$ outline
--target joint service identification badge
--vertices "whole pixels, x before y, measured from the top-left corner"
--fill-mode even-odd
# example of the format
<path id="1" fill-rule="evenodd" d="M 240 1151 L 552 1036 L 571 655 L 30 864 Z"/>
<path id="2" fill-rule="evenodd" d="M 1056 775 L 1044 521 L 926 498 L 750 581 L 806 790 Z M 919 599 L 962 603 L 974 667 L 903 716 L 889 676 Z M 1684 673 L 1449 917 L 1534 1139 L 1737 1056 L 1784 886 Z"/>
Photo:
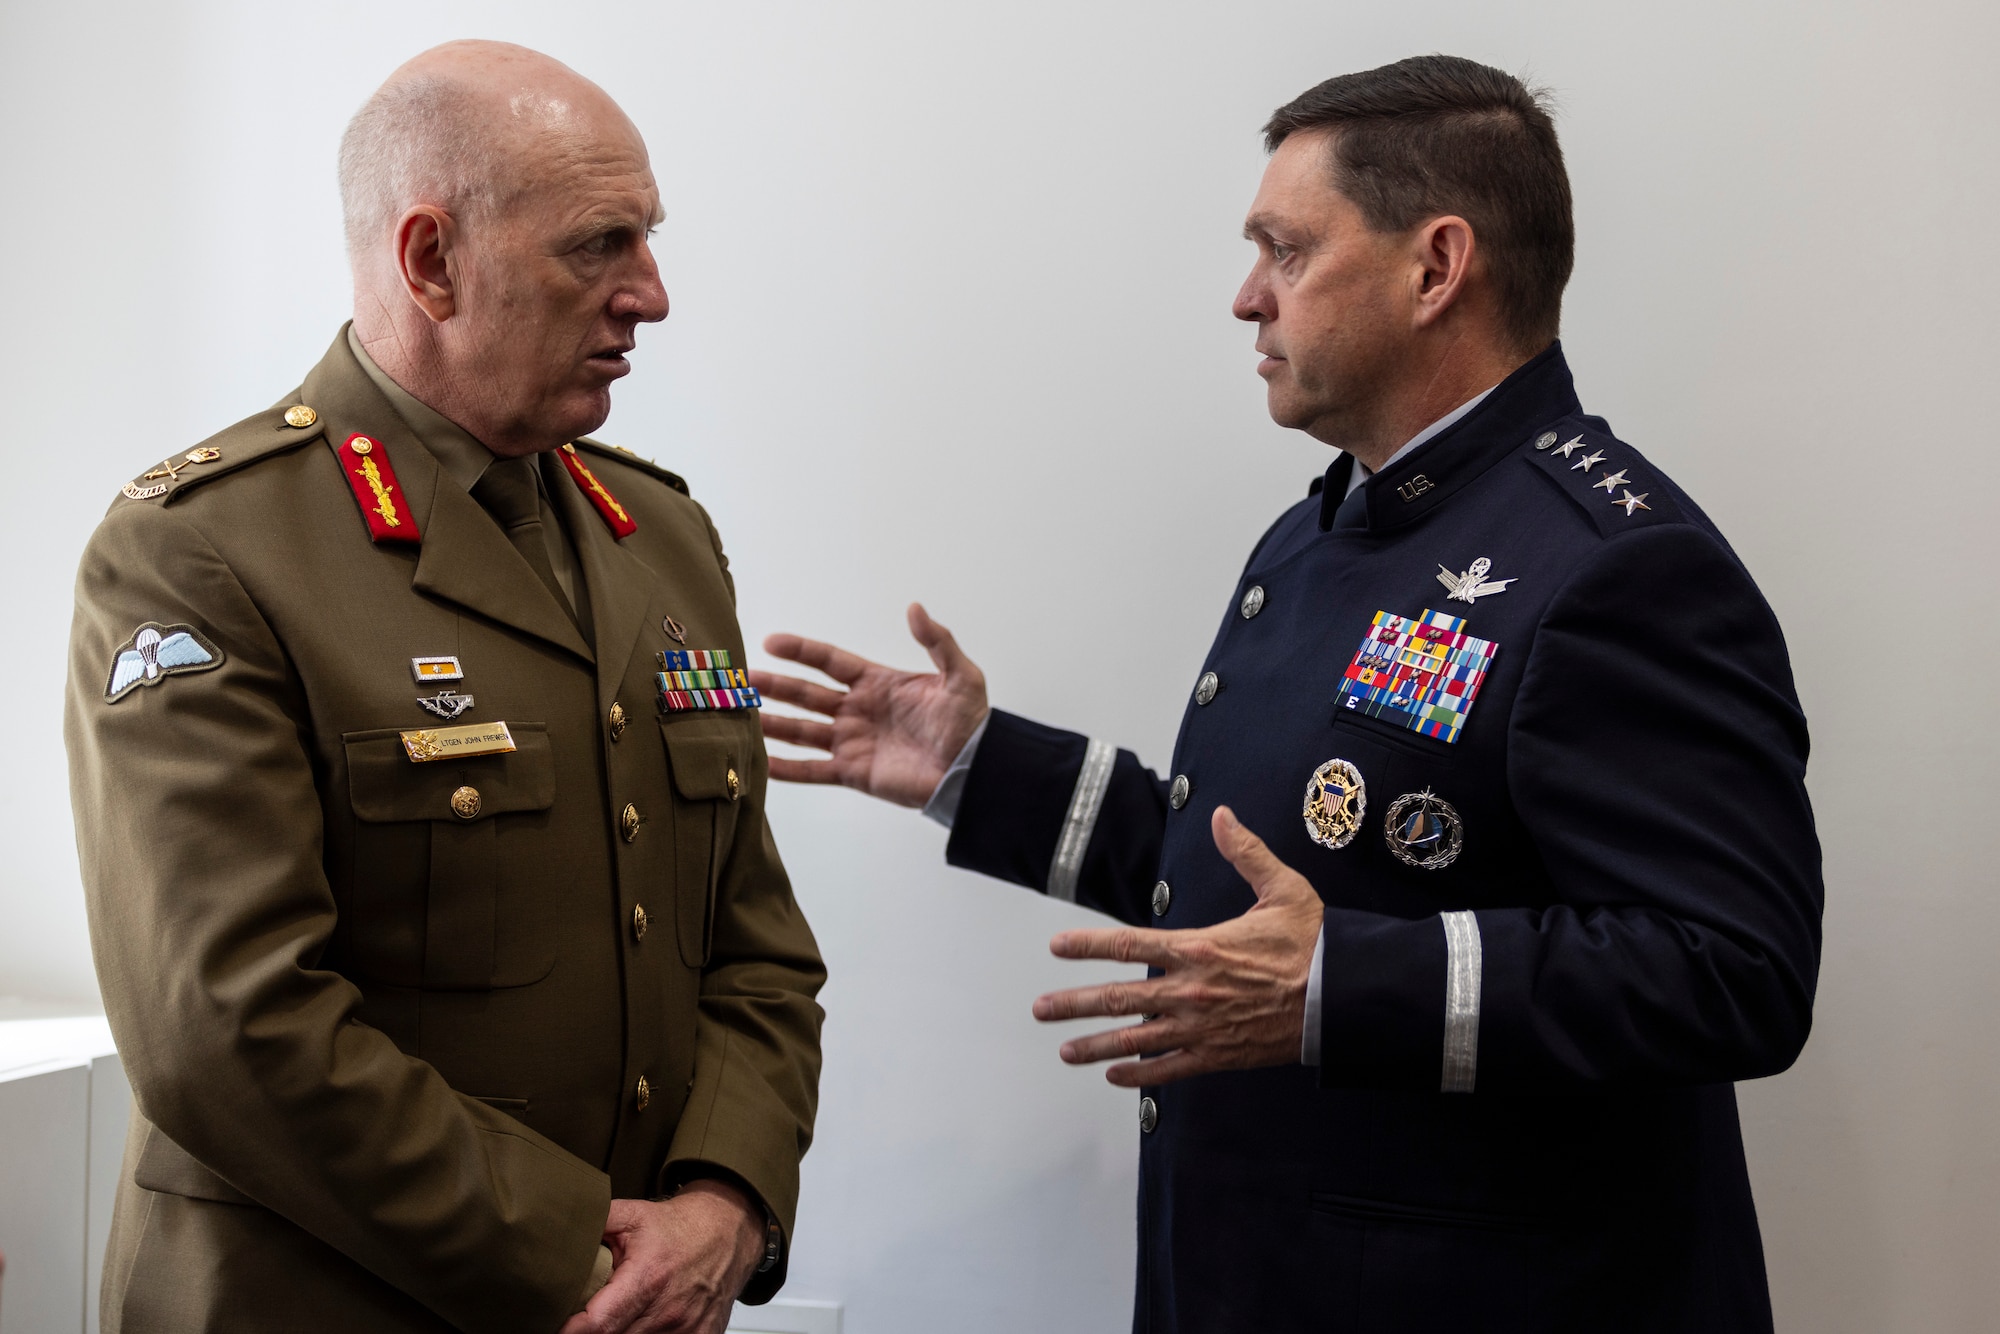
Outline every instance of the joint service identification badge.
<path id="1" fill-rule="evenodd" d="M 1358 833 L 1366 810 L 1366 785 L 1357 767 L 1343 759 L 1336 758 L 1323 763 L 1311 777 L 1305 793 L 1304 818 L 1308 835 L 1315 843 L 1337 850 L 1350 844 Z"/>

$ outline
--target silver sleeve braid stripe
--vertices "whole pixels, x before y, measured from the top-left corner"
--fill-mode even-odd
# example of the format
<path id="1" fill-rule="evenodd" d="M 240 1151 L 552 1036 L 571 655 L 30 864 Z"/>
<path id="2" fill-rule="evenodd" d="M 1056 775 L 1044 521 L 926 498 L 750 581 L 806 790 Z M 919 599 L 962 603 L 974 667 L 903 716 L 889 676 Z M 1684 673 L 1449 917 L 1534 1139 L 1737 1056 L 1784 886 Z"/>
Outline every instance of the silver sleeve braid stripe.
<path id="1" fill-rule="evenodd" d="M 1069 902 L 1075 902 L 1077 882 L 1085 852 L 1102 805 L 1117 750 L 1107 742 L 1092 738 L 1088 743 L 1069 808 L 1050 867 L 1046 890 L 1050 897 Z"/>
<path id="2" fill-rule="evenodd" d="M 1476 1076 L 1482 964 L 1482 941 L 1476 917 L 1472 911 L 1455 911 L 1441 914 L 1447 947 L 1445 1022 L 1441 1091 L 1447 1093 L 1472 1093 Z"/>

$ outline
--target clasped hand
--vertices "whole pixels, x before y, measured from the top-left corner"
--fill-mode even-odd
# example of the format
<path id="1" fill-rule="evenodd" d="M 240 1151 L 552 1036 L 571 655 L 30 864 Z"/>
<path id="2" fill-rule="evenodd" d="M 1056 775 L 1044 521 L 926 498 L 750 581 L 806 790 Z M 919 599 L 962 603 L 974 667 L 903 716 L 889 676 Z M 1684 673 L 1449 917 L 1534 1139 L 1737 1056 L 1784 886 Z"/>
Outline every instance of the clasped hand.
<path id="1" fill-rule="evenodd" d="M 735 1303 L 763 1252 L 765 1231 L 759 1209 L 738 1188 L 719 1180 L 703 1179 L 692 1182 L 668 1200 L 613 1199 L 602 1240 L 613 1254 L 614 1269 L 607 1284 L 564 1324 L 559 1334 L 723 1334 Z"/>
<path id="2" fill-rule="evenodd" d="M 1045 994 L 1034 1003 L 1035 1016 L 1046 1021 L 1140 1014 L 1144 1021 L 1064 1043 L 1061 1057 L 1074 1065 L 1127 1057 L 1107 1070 L 1109 1082 L 1125 1086 L 1162 1083 L 1210 1071 L 1295 1063 L 1299 1061 L 1307 977 L 1323 916 L 1321 901 L 1305 878 L 1285 865 L 1225 807 L 1215 811 L 1211 830 L 1219 850 L 1253 888 L 1257 902 L 1244 916 L 1206 928 L 1174 931 L 1128 927 L 1065 931 L 1050 942 L 1058 957 L 1143 963 L 1162 970 L 1160 976 Z M 772 778 L 803 783 L 839 783 L 904 806 L 923 806 L 988 711 L 985 678 L 948 631 L 914 603 L 907 612 L 910 629 L 938 669 L 934 674 L 897 671 L 827 643 L 781 634 L 765 639 L 770 655 L 820 670 L 847 690 L 764 671 L 751 671 L 751 682 L 768 698 L 822 715 L 824 720 L 764 712 L 761 721 L 766 737 L 827 752 L 827 759 L 770 758 Z"/>

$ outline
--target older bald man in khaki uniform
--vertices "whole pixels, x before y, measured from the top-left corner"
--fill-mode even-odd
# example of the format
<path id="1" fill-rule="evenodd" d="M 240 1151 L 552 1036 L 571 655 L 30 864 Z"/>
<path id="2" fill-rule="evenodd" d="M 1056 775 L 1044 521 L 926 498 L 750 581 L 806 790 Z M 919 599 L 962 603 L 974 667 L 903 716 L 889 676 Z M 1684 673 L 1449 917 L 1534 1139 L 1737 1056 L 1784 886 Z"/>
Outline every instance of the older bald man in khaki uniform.
<path id="1" fill-rule="evenodd" d="M 129 483 L 91 540 L 79 576 L 66 725 L 79 842 L 100 980 L 137 1103 L 105 1271 L 104 1328 L 131 1331 L 720 1331 L 739 1292 L 756 1301 L 778 1288 L 815 1106 L 822 966 L 764 820 L 766 769 L 721 540 L 675 475 L 582 437 L 602 422 L 638 323 L 664 318 L 668 304 L 645 240 L 660 208 L 639 136 L 600 89 L 523 49 L 462 42 L 422 56 L 392 77 L 350 126 L 341 160 L 357 312 L 297 392 Z"/>

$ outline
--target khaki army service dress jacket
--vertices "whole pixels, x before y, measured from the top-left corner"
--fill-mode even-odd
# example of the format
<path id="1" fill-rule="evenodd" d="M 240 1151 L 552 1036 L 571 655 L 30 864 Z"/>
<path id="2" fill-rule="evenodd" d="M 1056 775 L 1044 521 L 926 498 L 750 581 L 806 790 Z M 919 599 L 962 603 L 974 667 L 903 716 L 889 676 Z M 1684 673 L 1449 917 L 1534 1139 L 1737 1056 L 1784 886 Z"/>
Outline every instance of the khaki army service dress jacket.
<path id="1" fill-rule="evenodd" d="M 341 336 L 298 392 L 128 485 L 90 540 L 79 573 L 65 721 L 77 832 L 98 976 L 136 1102 L 103 1283 L 106 1331 L 556 1331 L 591 1276 L 611 1197 L 657 1197 L 694 1175 L 726 1175 L 751 1190 L 788 1236 L 815 1109 L 823 967 L 765 824 L 766 763 L 754 710 L 664 708 L 662 652 L 743 649 L 729 570 L 710 520 L 675 476 L 588 440 L 539 466 L 583 587 L 575 616 L 462 485 L 454 485 Z M 450 727 L 490 736 L 503 722 L 512 750 L 454 743 Z M 473 703 L 448 722 L 418 702 L 449 692 Z M 753 1300 L 782 1282 L 782 1263 L 752 1281 Z"/>

